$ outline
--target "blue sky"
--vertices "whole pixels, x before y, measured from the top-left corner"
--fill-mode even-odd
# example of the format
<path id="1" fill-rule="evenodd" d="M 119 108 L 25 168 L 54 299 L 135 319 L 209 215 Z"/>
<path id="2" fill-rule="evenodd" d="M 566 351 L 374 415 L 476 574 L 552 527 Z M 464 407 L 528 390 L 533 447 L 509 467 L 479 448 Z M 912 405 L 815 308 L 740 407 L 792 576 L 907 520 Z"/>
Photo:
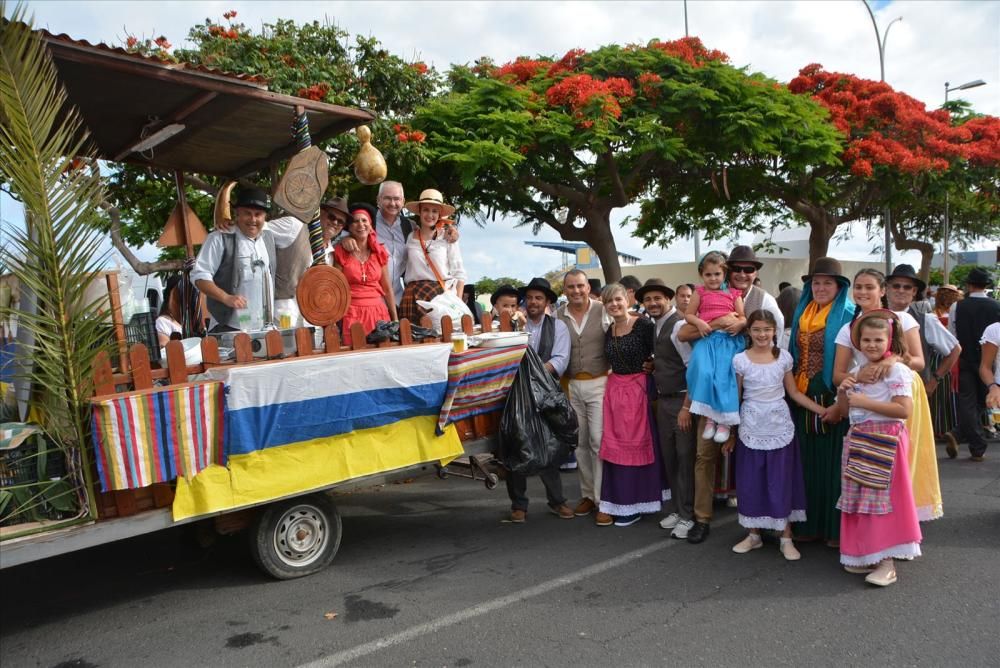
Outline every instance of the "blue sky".
<path id="1" fill-rule="evenodd" d="M 485 54 L 502 63 L 520 55 L 560 55 L 575 47 L 591 49 L 606 43 L 645 42 L 652 38 L 673 39 L 685 34 L 682 2 L 244 2 L 114 2 L 45 0 L 27 3 L 39 26 L 89 40 L 120 44 L 126 35 L 165 36 L 176 46 L 183 44 L 188 27 L 207 18 L 218 20 L 224 11 L 238 10 L 238 19 L 252 27 L 277 19 L 332 21 L 352 34 L 373 35 L 393 52 L 405 58 L 424 61 L 444 71 L 451 63 L 468 63 Z M 733 63 L 787 81 L 805 64 L 818 62 L 828 69 L 879 79 L 878 51 L 871 22 L 861 1 L 690 2 L 688 6 L 689 29 L 710 47 L 728 52 Z M 880 27 L 901 15 L 904 19 L 891 28 L 886 51 L 886 81 L 933 107 L 942 104 L 944 81 L 954 85 L 978 78 L 989 84 L 964 94 L 978 111 L 1000 116 L 1000 2 L 873 2 Z M 483 229 L 464 224 L 462 242 L 465 263 L 472 277 L 510 275 L 526 280 L 560 264 L 559 253 L 526 247 L 523 242 L 532 238 L 528 228 L 514 229 L 512 221 L 499 221 Z M 670 249 L 646 248 L 625 229 L 615 228 L 620 250 L 639 256 L 646 263 L 690 260 L 694 255 L 691 241 L 675 243 Z M 839 242 L 832 251 L 846 259 L 867 259 L 871 247 L 861 226 L 855 226 L 851 240 Z M 5 195 L 0 195 L 0 218 L 6 226 L 22 218 L 15 204 Z M 558 236 L 546 227 L 537 238 L 555 240 Z M 633 212 L 623 208 L 612 215 L 618 222 Z M 903 259 L 917 261 L 911 253 Z"/>

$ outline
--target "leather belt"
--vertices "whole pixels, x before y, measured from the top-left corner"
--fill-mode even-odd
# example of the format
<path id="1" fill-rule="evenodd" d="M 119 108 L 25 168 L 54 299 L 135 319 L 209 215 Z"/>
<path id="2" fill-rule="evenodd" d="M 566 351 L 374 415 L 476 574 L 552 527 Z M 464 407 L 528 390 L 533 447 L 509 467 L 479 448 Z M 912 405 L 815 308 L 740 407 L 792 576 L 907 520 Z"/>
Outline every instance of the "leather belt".
<path id="1" fill-rule="evenodd" d="M 595 375 L 588 372 L 579 372 L 573 376 L 573 380 L 590 380 L 600 378 L 608 375 L 609 371 L 605 371 L 605 372 Z"/>
<path id="2" fill-rule="evenodd" d="M 669 399 L 682 398 L 686 397 L 687 393 L 686 389 L 678 392 L 664 392 L 659 393 L 659 397 Z"/>

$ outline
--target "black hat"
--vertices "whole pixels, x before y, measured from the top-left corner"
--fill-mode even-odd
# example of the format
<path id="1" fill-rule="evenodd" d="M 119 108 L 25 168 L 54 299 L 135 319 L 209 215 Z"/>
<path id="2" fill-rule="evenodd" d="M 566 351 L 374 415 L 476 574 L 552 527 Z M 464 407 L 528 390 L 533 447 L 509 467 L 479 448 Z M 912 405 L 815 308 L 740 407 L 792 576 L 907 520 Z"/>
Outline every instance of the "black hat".
<path id="1" fill-rule="evenodd" d="M 673 299 L 675 295 L 674 290 L 666 285 L 662 279 L 656 278 L 652 278 L 647 280 L 643 286 L 635 292 L 635 297 L 637 301 L 641 302 L 647 293 L 653 291 L 659 291 L 666 295 L 667 299 Z"/>
<path id="2" fill-rule="evenodd" d="M 555 303 L 558 298 L 556 294 L 551 288 L 549 281 L 544 278 L 539 277 L 535 277 L 525 286 L 518 289 L 519 297 L 523 300 L 528 290 L 536 290 L 544 293 L 550 303 Z"/>
<path id="3" fill-rule="evenodd" d="M 894 278 L 904 278 L 913 281 L 917 287 L 918 298 L 922 298 L 923 293 L 926 288 L 926 283 L 918 277 L 913 266 L 908 264 L 900 264 L 893 269 L 892 273 L 887 276 L 886 280 Z"/>
<path id="4" fill-rule="evenodd" d="M 257 187 L 246 187 L 240 189 L 234 208 L 245 207 L 257 208 L 266 212 L 270 212 L 270 202 L 268 194 L 264 189 Z"/>
<path id="5" fill-rule="evenodd" d="M 829 276 L 835 278 L 840 283 L 844 285 L 850 285 L 851 281 L 847 277 L 843 275 L 843 269 L 840 262 L 834 258 L 830 257 L 821 257 L 816 260 L 810 273 L 801 277 L 804 284 L 808 282 L 815 276 Z"/>
<path id="6" fill-rule="evenodd" d="M 357 211 L 362 211 L 366 212 L 370 219 L 373 230 L 375 228 L 377 211 L 373 205 L 362 202 L 357 202 L 349 205 L 348 209 L 349 213 L 347 227 L 353 220 L 353 214 Z"/>
<path id="7" fill-rule="evenodd" d="M 505 284 L 498 287 L 493 293 L 490 298 L 491 305 L 495 306 L 498 299 L 503 296 L 512 296 L 520 300 L 520 295 L 517 289 L 509 284 Z"/>
<path id="8" fill-rule="evenodd" d="M 756 257 L 755 253 L 752 247 L 744 245 L 740 245 L 733 248 L 726 263 L 730 265 L 737 262 L 741 262 L 754 265 L 758 270 L 764 265 Z"/>
<path id="9" fill-rule="evenodd" d="M 321 209 L 332 209 L 343 214 L 346 217 L 350 218 L 350 212 L 346 198 L 336 197 L 323 201 L 320 205 Z M 372 218 L 374 224 L 374 217 L 373 219 Z"/>
<path id="10" fill-rule="evenodd" d="M 601 292 L 602 288 L 600 280 L 595 278 L 589 278 L 588 281 L 592 294 L 598 294 Z"/>
<path id="11" fill-rule="evenodd" d="M 988 270 L 983 267 L 977 266 L 968 272 L 968 274 L 965 283 L 976 286 L 991 287 L 994 281 Z"/>

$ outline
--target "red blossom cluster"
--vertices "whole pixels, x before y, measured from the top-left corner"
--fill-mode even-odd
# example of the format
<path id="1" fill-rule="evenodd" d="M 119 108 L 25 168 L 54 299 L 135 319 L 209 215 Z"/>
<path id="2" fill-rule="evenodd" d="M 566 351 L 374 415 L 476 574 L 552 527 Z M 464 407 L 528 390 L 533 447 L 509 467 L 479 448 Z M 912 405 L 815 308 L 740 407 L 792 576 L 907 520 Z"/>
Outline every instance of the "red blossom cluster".
<path id="1" fill-rule="evenodd" d="M 645 72 L 640 74 L 637 81 L 642 95 L 651 99 L 655 99 L 659 97 L 659 91 L 657 85 L 663 80 L 658 74 L 651 72 Z"/>
<path id="2" fill-rule="evenodd" d="M 415 62 L 409 66 L 414 70 L 420 75 L 426 74 L 428 70 L 428 66 L 422 62 Z"/>
<path id="3" fill-rule="evenodd" d="M 511 80 L 522 85 L 537 75 L 539 71 L 552 65 L 547 61 L 533 60 L 524 57 L 520 57 L 514 61 L 507 63 L 494 71 L 495 78 Z"/>
<path id="4" fill-rule="evenodd" d="M 702 67 L 708 62 L 716 61 L 724 63 L 729 61 L 728 55 L 721 51 L 713 49 L 706 49 L 700 39 L 696 37 L 687 37 L 676 40 L 664 42 L 657 40 L 650 41 L 649 47 L 661 50 L 668 54 L 680 59 L 695 67 Z"/>
<path id="5" fill-rule="evenodd" d="M 831 121 L 849 140 L 843 156 L 855 176 L 871 177 L 876 166 L 892 167 L 904 173 L 946 170 L 954 159 L 965 159 L 994 164 L 1000 162 L 999 119 L 990 116 L 953 127 L 949 112 L 942 110 L 928 111 L 923 103 L 903 93 L 895 91 L 886 83 L 862 79 L 853 75 L 824 71 L 820 65 L 813 64 L 801 69 L 799 75 L 789 83 L 789 89 L 796 94 L 810 95 L 829 110 Z"/>
<path id="6" fill-rule="evenodd" d="M 231 20 L 237 16 L 237 11 L 233 10 L 231 10 L 224 13 L 223 12 L 223 17 L 227 20 Z"/>
<path id="7" fill-rule="evenodd" d="M 160 48 L 166 50 L 171 48 L 171 44 L 166 37 L 161 35 L 154 40 L 154 43 Z"/>
<path id="8" fill-rule="evenodd" d="M 582 58 L 587 52 L 583 49 L 578 48 L 569 50 L 562 58 L 551 65 L 547 71 L 546 76 L 550 78 L 555 78 L 558 74 L 566 72 L 571 72 L 578 69 Z"/>
<path id="9" fill-rule="evenodd" d="M 406 125 L 394 124 L 393 129 L 396 134 L 396 140 L 402 143 L 410 142 L 423 143 L 426 139 L 426 135 L 424 132 L 417 130 L 409 130 Z"/>
<path id="10" fill-rule="evenodd" d="M 227 29 L 217 25 L 212 25 L 208 27 L 209 34 L 215 37 L 219 37 L 225 39 L 229 39 L 236 40 L 240 35 L 236 29 L 231 27 Z"/>
<path id="11" fill-rule="evenodd" d="M 126 40 L 126 47 L 129 49 L 135 48 L 138 43 L 138 39 L 134 36 L 129 35 Z"/>
<path id="12" fill-rule="evenodd" d="M 620 118 L 622 112 L 621 103 L 634 97 L 634 91 L 628 80 L 622 78 L 614 77 L 604 80 L 596 79 L 587 74 L 580 74 L 567 77 L 550 87 L 545 94 L 550 106 L 570 106 L 576 118 L 583 119 L 585 109 L 595 103 L 599 103 L 602 115 Z M 592 127 L 593 121 L 581 121 L 582 127 Z"/>
<path id="13" fill-rule="evenodd" d="M 330 86 L 325 83 L 319 83 L 311 86 L 299 89 L 296 94 L 297 96 L 315 101 L 322 101 L 330 90 Z"/>

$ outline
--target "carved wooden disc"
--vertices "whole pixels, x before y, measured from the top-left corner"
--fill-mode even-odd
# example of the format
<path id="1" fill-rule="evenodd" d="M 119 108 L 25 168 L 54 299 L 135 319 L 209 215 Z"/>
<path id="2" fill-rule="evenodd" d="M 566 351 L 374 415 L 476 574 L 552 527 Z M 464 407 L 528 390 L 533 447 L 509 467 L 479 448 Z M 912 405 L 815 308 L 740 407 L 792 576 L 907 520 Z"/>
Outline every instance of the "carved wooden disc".
<path id="1" fill-rule="evenodd" d="M 299 309 L 303 317 L 315 326 L 327 326 L 335 323 L 343 317 L 350 304 L 350 289 L 346 278 L 340 270 L 327 265 L 319 265 L 309 268 L 299 281 L 296 295 Z"/>
<path id="2" fill-rule="evenodd" d="M 328 158 L 325 152 L 316 146 L 312 146 L 293 156 L 274 193 L 274 201 L 286 211 L 303 222 L 308 224 L 317 214 L 322 197 L 328 184 Z"/>

